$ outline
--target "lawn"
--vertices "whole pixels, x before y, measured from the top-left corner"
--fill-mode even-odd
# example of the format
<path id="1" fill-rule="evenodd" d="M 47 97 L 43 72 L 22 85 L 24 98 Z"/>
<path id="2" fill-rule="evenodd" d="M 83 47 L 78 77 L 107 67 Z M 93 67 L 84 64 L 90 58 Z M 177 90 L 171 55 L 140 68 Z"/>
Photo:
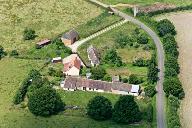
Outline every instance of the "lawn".
<path id="1" fill-rule="evenodd" d="M 49 0 L 45 1 L 39 0 L 15 0 L 13 1 L 1 0 L 0 5 L 0 44 L 8 50 L 18 49 L 22 51 L 26 51 L 26 50 L 31 48 L 36 42 L 45 38 L 52 38 L 63 32 L 79 25 L 87 23 L 91 19 L 96 17 L 101 14 L 103 10 L 88 2 L 84 0 Z M 34 41 L 25 41 L 22 39 L 23 31 L 27 26 L 35 30 L 38 36 Z"/>
<path id="2" fill-rule="evenodd" d="M 107 4 L 116 4 L 121 3 L 130 4 L 134 4 L 147 5 L 152 4 L 156 2 L 169 3 L 174 4 L 179 6 L 183 5 L 187 5 L 192 4 L 192 1 L 190 0 L 98 0 Z"/>
<path id="3" fill-rule="evenodd" d="M 111 76 L 113 75 L 117 75 L 128 76 L 131 74 L 136 74 L 142 76 L 146 76 L 147 70 L 147 68 L 145 67 L 138 67 L 132 66 L 133 59 L 135 58 L 139 58 L 150 59 L 151 55 L 151 51 L 149 51 L 143 50 L 142 46 L 138 47 L 140 48 L 128 47 L 122 48 L 118 48 L 117 51 L 118 55 L 122 58 L 122 60 L 126 65 L 126 66 L 118 68 L 116 67 L 112 67 L 105 65 L 104 66 L 107 71 Z M 78 52 L 81 57 L 88 66 L 90 62 L 89 62 L 87 53 L 86 49 L 91 45 L 95 46 L 98 50 L 101 56 L 102 57 L 105 53 L 106 49 L 113 48 L 116 43 L 115 37 L 120 33 L 122 33 L 126 35 L 130 35 L 135 29 L 138 26 L 134 26 L 136 25 L 129 23 L 127 23 L 122 26 L 102 35 L 84 44 L 78 49 Z M 150 39 L 149 43 L 152 44 L 152 42 Z"/>

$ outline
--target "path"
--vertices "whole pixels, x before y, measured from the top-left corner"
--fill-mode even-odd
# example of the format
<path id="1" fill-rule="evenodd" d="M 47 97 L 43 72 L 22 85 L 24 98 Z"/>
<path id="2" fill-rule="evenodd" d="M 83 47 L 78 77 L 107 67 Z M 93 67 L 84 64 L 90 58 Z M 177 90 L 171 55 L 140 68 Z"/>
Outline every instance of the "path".
<path id="1" fill-rule="evenodd" d="M 86 38 L 76 42 L 73 44 L 67 47 L 70 47 L 72 50 L 72 52 L 76 53 L 79 46 L 83 44 L 84 43 L 85 43 L 90 40 L 99 36 L 102 34 L 107 32 L 117 27 L 122 25 L 127 22 L 129 21 L 126 20 L 122 20 L 124 21 L 121 21 L 106 28 L 90 36 Z"/>
<path id="2" fill-rule="evenodd" d="M 166 128 L 166 116 L 164 108 L 164 103 L 165 105 L 164 98 L 163 84 L 164 78 L 164 50 L 161 42 L 157 34 L 151 29 L 143 23 L 140 21 L 118 10 L 112 7 L 111 6 L 111 11 L 112 9 L 114 13 L 124 18 L 124 19 L 129 21 L 139 26 L 149 34 L 153 40 L 155 44 L 157 49 L 158 59 L 158 69 L 161 71 L 158 73 L 159 81 L 157 83 L 157 90 L 158 92 L 156 98 L 157 116 L 157 127 L 160 128 Z M 100 4 L 98 5 L 102 6 L 101 2 L 99 2 L 96 0 L 91 0 L 92 2 L 95 1 L 95 4 Z M 108 8 L 109 6 L 105 5 L 103 7 L 107 6 Z"/>

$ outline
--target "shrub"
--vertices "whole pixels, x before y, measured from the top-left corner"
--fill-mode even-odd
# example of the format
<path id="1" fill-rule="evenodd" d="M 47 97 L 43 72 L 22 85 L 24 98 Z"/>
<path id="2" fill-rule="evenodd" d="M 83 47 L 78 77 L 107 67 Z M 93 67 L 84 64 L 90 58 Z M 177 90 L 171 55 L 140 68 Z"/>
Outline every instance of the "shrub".
<path id="1" fill-rule="evenodd" d="M 143 82 L 143 80 L 142 79 L 137 77 L 136 75 L 132 74 L 129 76 L 129 83 L 132 84 L 139 84 Z"/>
<path id="2" fill-rule="evenodd" d="M 178 63 L 177 58 L 167 55 L 166 58 L 165 63 L 165 67 L 168 68 L 173 68 L 177 73 L 178 75 L 180 72 L 180 68 Z"/>
<path id="3" fill-rule="evenodd" d="M 124 78 L 122 79 L 123 83 L 128 83 L 128 79 L 126 78 Z"/>
<path id="4" fill-rule="evenodd" d="M 24 40 L 32 40 L 36 38 L 38 36 L 35 34 L 35 30 L 34 30 L 30 28 L 25 28 L 23 35 Z"/>
<path id="5" fill-rule="evenodd" d="M 144 67 L 148 66 L 149 64 L 149 60 L 145 60 L 141 58 L 139 58 L 133 61 L 133 66 Z"/>
<path id="6" fill-rule="evenodd" d="M 168 67 L 168 68 L 165 69 L 165 77 L 174 77 L 178 75 L 177 71 L 173 68 Z"/>
<path id="7" fill-rule="evenodd" d="M 6 55 L 6 51 L 5 53 L 3 46 L 0 45 L 0 60 Z"/>
<path id="8" fill-rule="evenodd" d="M 160 36 L 162 37 L 166 35 L 167 34 L 177 35 L 176 34 L 175 27 L 174 26 L 169 20 L 165 19 L 160 21 L 159 21 L 157 25 L 157 29 L 159 33 Z"/>
<path id="9" fill-rule="evenodd" d="M 146 34 L 142 34 L 138 36 L 137 41 L 139 44 L 147 44 L 149 41 L 149 39 L 147 35 Z"/>
<path id="10" fill-rule="evenodd" d="M 56 92 L 55 90 L 50 87 L 46 86 L 44 86 L 40 88 L 35 90 L 29 97 L 28 102 L 28 107 L 31 113 L 32 113 L 37 116 L 49 116 L 53 114 L 55 114 L 64 109 L 65 104 L 62 101 L 60 97 Z"/>
<path id="11" fill-rule="evenodd" d="M 112 77 L 110 75 L 106 74 L 103 78 L 104 82 L 105 81 L 111 82 L 112 81 Z"/>
<path id="12" fill-rule="evenodd" d="M 19 54 L 17 50 L 12 50 L 10 54 L 10 56 L 18 56 Z"/>
<path id="13" fill-rule="evenodd" d="M 151 123 L 152 121 L 153 123 L 153 108 L 152 104 L 149 104 L 147 108 L 147 121 Z"/>
<path id="14" fill-rule="evenodd" d="M 55 69 L 51 67 L 49 68 L 48 69 L 48 74 L 51 76 L 58 77 L 62 77 L 63 76 L 62 71 L 58 70 L 60 71 L 55 70 Z"/>
<path id="15" fill-rule="evenodd" d="M 123 63 L 121 57 L 118 56 L 116 50 L 112 49 L 108 50 L 107 50 L 103 59 L 104 63 L 110 64 L 110 65 L 119 67 L 123 65 Z"/>
<path id="16" fill-rule="evenodd" d="M 106 120 L 110 118 L 111 118 L 112 114 L 112 103 L 106 98 L 102 96 L 97 96 L 95 97 L 89 101 L 89 102 L 87 106 L 87 114 L 92 118 L 96 120 Z"/>
<path id="17" fill-rule="evenodd" d="M 117 35 L 115 39 L 116 43 L 117 41 L 117 46 L 121 48 L 123 48 L 128 44 L 130 43 L 130 40 L 128 36 L 122 33 L 121 33 Z"/>
<path id="18" fill-rule="evenodd" d="M 166 93 L 167 96 L 172 95 L 180 99 L 184 98 L 184 92 L 182 87 L 181 84 L 180 80 L 176 77 L 169 77 L 171 78 L 166 78 L 163 84 L 163 88 L 165 93 Z"/>
<path id="19" fill-rule="evenodd" d="M 145 87 L 144 91 L 146 96 L 151 97 L 152 97 L 156 94 L 156 90 L 154 86 L 150 85 L 150 86 Z"/>
<path id="20" fill-rule="evenodd" d="M 126 123 L 124 124 L 130 123 L 128 124 L 136 122 L 141 120 L 141 114 L 139 108 L 137 104 L 134 100 L 134 97 L 129 95 L 125 96 L 120 96 L 119 100 L 115 103 L 113 112 L 112 117 L 113 120 L 118 123 Z"/>

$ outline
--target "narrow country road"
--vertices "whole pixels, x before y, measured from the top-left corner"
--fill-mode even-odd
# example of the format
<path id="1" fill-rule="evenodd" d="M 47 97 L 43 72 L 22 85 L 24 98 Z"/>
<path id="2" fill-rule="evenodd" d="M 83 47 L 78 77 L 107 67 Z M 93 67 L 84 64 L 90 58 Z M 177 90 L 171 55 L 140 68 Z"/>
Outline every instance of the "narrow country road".
<path id="1" fill-rule="evenodd" d="M 158 59 L 158 68 L 160 71 L 158 75 L 159 79 L 159 81 L 157 83 L 157 91 L 158 91 L 156 100 L 157 114 L 157 127 L 160 128 L 166 128 L 166 119 L 164 107 L 165 102 L 164 101 L 163 80 L 164 82 L 164 50 L 161 42 L 159 38 L 155 32 L 143 23 L 140 21 L 120 11 L 116 9 L 112 8 L 112 9 L 114 12 L 116 14 L 133 23 L 139 26 L 149 34 L 153 40 L 155 44 L 157 49 Z"/>
<path id="2" fill-rule="evenodd" d="M 165 104 L 164 99 L 163 83 L 164 79 L 164 50 L 160 39 L 156 33 L 146 25 L 140 21 L 116 9 L 111 6 L 110 6 L 98 1 L 99 0 L 88 0 L 91 2 L 97 5 L 107 9 L 110 8 L 115 14 L 120 16 L 126 20 L 127 21 L 129 21 L 137 25 L 148 33 L 153 40 L 155 44 L 157 49 L 158 59 L 158 69 L 160 70 L 158 74 L 159 80 L 157 83 L 157 84 L 156 88 L 158 92 L 156 97 L 156 101 L 157 117 L 157 128 L 166 128 L 166 116 L 164 104 Z"/>

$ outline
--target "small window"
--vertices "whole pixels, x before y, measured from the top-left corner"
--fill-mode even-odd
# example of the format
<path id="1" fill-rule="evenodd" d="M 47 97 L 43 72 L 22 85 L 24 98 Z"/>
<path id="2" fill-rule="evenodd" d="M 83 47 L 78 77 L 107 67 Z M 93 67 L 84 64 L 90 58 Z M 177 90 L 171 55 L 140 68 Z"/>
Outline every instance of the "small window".
<path id="1" fill-rule="evenodd" d="M 91 88 L 88 89 L 91 90 Z"/>

